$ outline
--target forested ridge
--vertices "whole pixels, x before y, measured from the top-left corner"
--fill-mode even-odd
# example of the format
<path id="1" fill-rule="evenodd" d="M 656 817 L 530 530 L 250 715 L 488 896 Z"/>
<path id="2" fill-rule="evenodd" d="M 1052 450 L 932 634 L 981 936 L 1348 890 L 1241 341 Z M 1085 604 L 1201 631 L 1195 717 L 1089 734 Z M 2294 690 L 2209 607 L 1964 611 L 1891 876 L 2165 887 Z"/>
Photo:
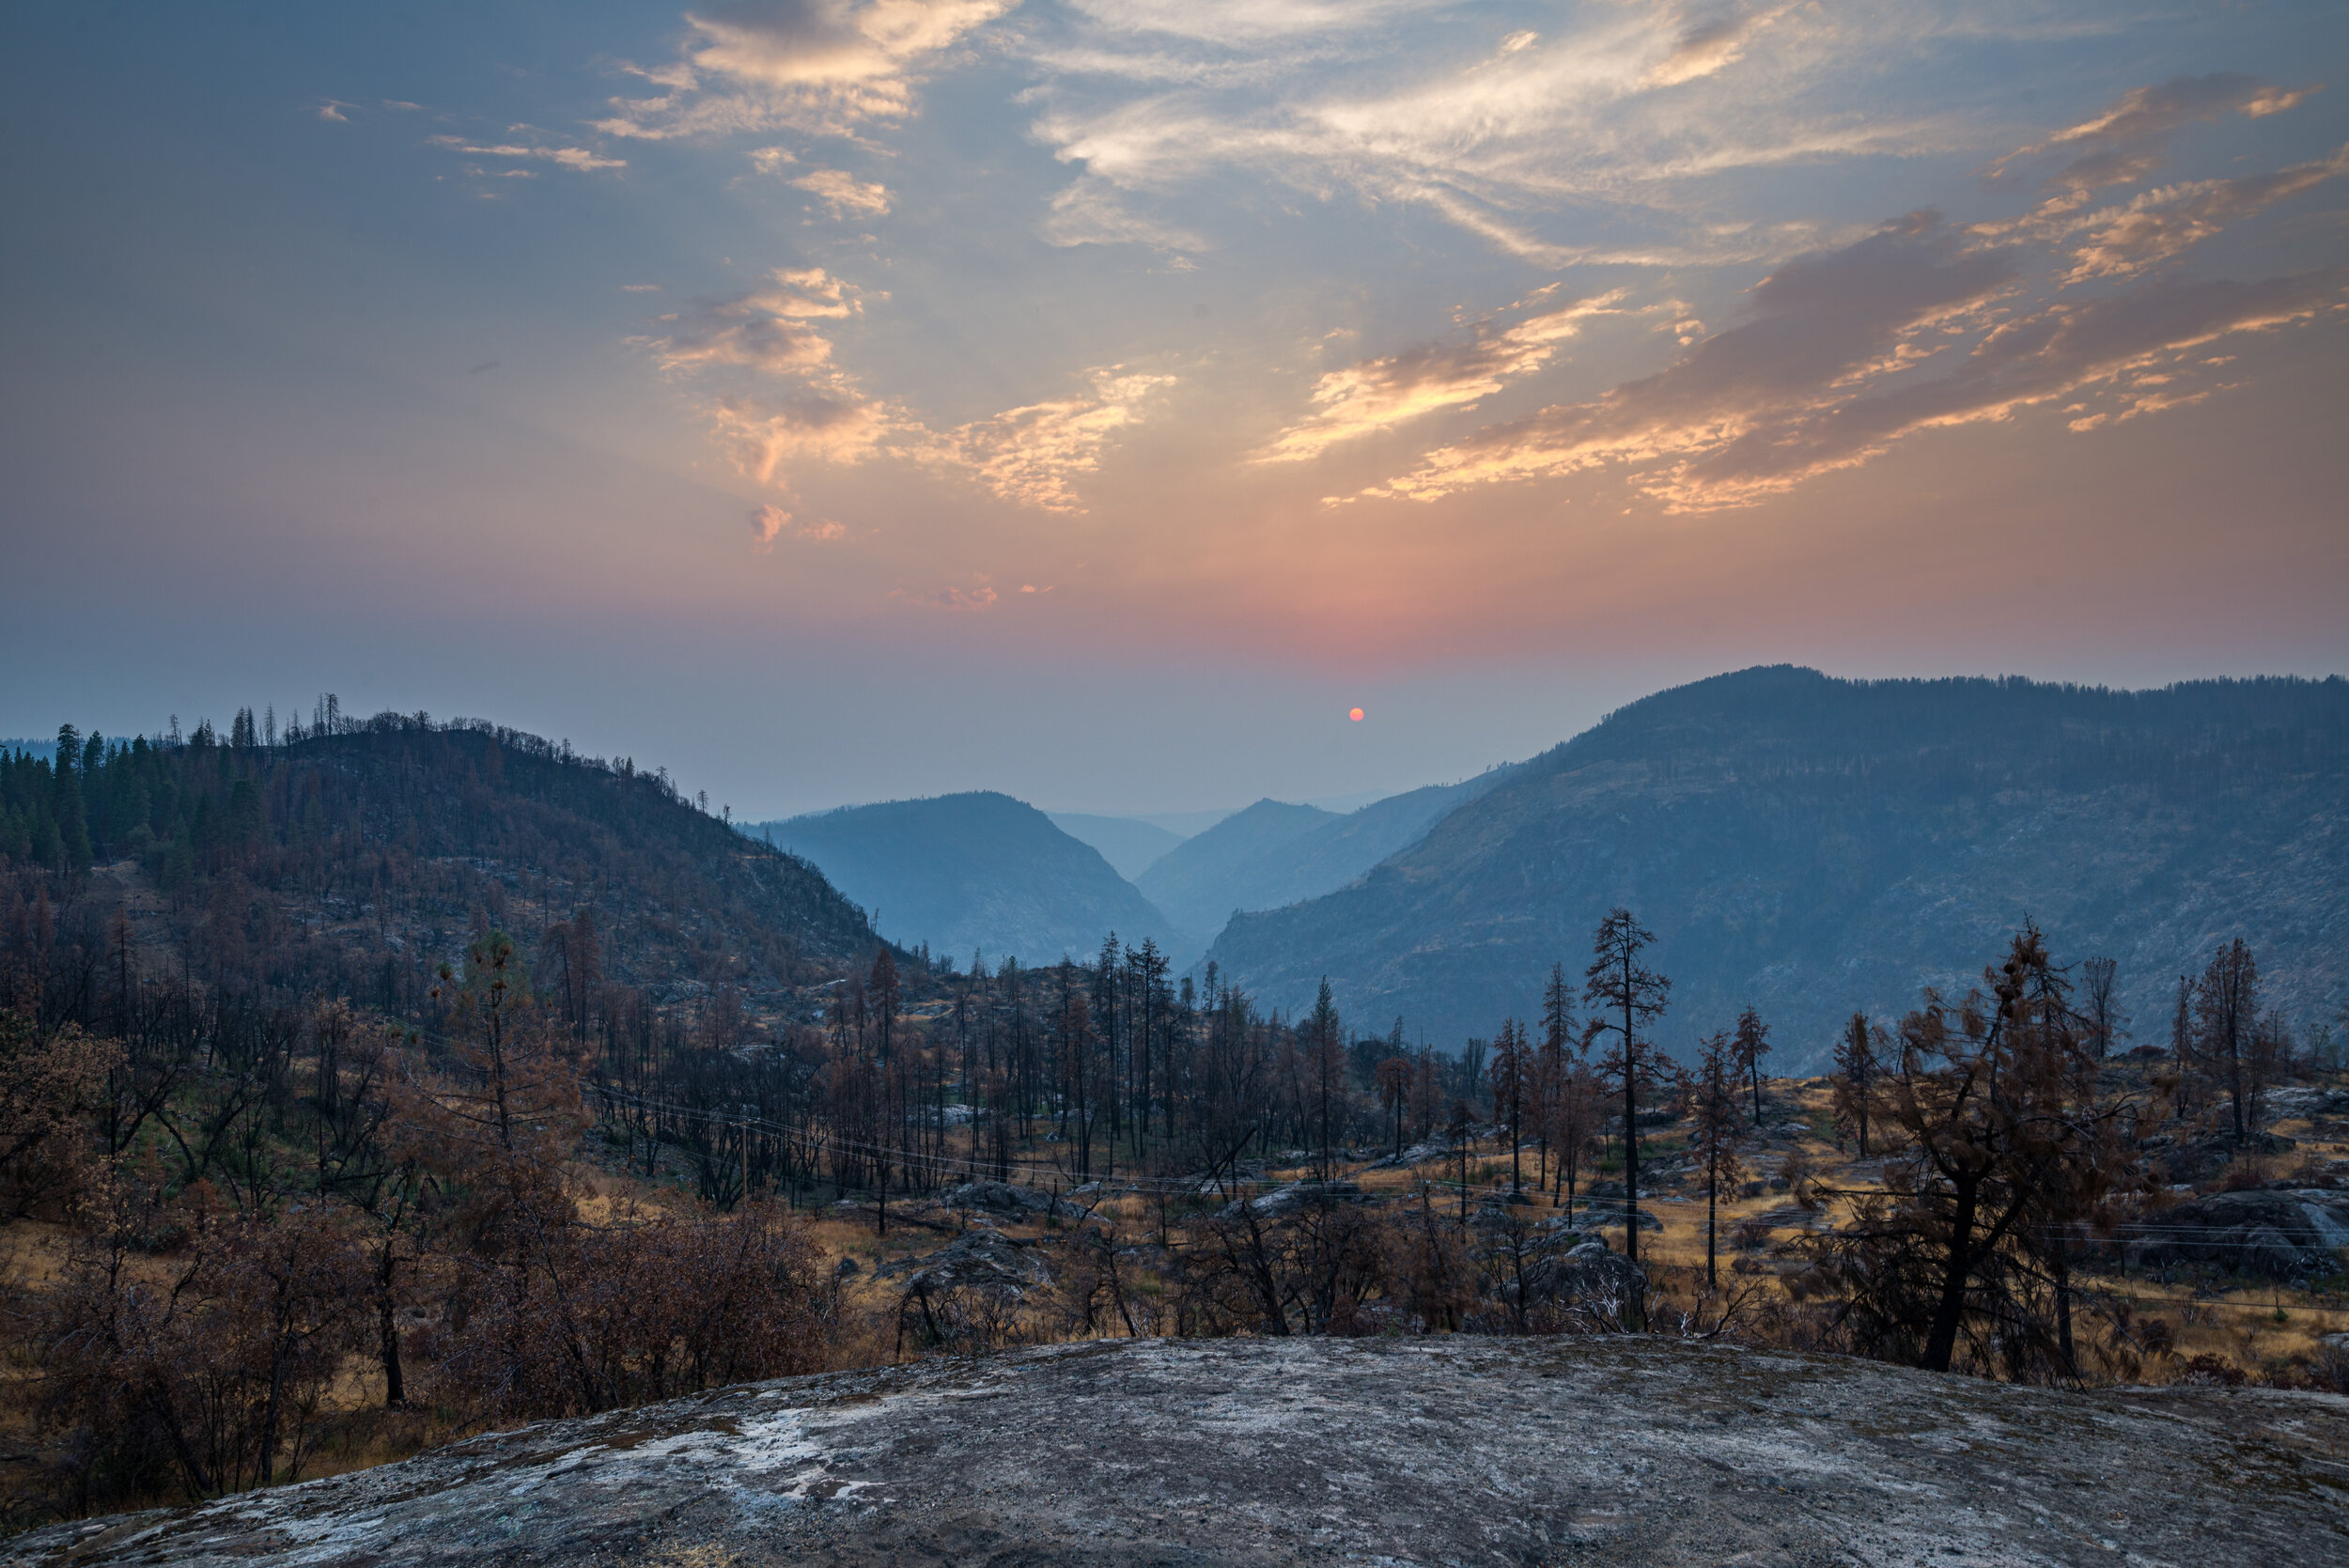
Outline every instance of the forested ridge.
<path id="1" fill-rule="evenodd" d="M 70 928 L 92 916 L 111 883 L 88 880 L 93 868 L 137 866 L 205 977 L 228 988 L 330 989 L 410 1009 L 439 962 L 458 955 L 479 917 L 501 924 L 517 899 L 536 912 L 516 924 L 547 924 L 551 911 L 593 908 L 607 926 L 602 954 L 614 978 L 666 987 L 729 985 L 746 991 L 801 985 L 869 955 L 875 940 L 861 913 L 802 861 L 748 843 L 682 798 L 666 777 L 483 722 L 435 723 L 424 714 L 345 720 L 321 702 L 316 722 L 264 736 L 247 710 L 220 737 L 205 722 L 185 737 L 120 740 L 60 731 L 57 765 L 19 753 L 0 762 L 0 858 L 63 876 L 44 915 L 94 956 L 101 935 Z M 21 883 L 0 918 L 22 924 L 34 914 Z"/>
<path id="2" fill-rule="evenodd" d="M 2270 963 L 2275 998 L 2310 1026 L 2349 999 L 2349 967 L 2336 934 L 2349 919 L 2349 681 L 2277 678 L 2186 683 L 2158 691 L 2123 691 L 2004 679 L 1844 681 L 1790 666 L 1727 675 L 1646 697 L 1523 766 L 1354 885 L 1306 904 L 1235 919 L 1211 952 L 1228 972 L 1268 1001 L 1298 1007 L 1326 974 L 1350 1011 L 1403 1015 L 1439 1036 L 1477 1029 L 1492 1009 L 1529 1010 L 1547 956 L 1618 903 L 1652 912 L 1664 959 L 1705 1016 L 1753 1002 L 1774 1017 L 1797 1061 L 1820 1066 L 1848 1009 L 1895 1013 L 1925 984 L 1962 985 L 1961 954 L 1977 952 L 2030 918 L 2064 951 L 2119 959 L 2124 1005 L 2141 1017 L 2158 1013 L 2177 974 L 2198 967 L 2212 944 L 2242 933 Z M 1692 1061 L 1691 1032 L 1672 1047 Z"/>

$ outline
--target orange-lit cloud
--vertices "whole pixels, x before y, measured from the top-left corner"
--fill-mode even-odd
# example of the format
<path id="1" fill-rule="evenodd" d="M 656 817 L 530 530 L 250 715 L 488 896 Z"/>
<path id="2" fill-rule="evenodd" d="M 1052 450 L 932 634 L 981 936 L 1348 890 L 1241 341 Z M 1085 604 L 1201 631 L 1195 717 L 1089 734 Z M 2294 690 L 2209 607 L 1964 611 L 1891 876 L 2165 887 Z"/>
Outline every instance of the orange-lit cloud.
<path id="1" fill-rule="evenodd" d="M 1488 321 L 1475 323 L 1463 342 L 1425 346 L 1324 374 L 1311 395 L 1316 411 L 1311 418 L 1282 432 L 1259 457 L 1262 461 L 1297 461 L 1317 457 L 1330 446 L 1439 411 L 1467 406 L 1547 365 L 1564 341 L 1576 335 L 1589 318 L 1611 313 L 1625 296 L 1619 290 L 1498 328 Z"/>
<path id="2" fill-rule="evenodd" d="M 650 139 L 712 136 L 787 128 L 823 133 L 846 133 L 866 122 L 902 119 L 911 112 L 920 70 L 974 29 L 1006 12 L 1017 0 L 721 0 L 687 13 L 692 37 L 680 61 L 638 74 L 665 91 L 654 97 L 614 100 L 612 115 L 595 124 L 607 134 Z"/>
<path id="3" fill-rule="evenodd" d="M 863 219 L 878 218 L 888 214 L 892 203 L 888 191 L 879 182 L 860 181 L 847 172 L 835 169 L 818 169 L 788 183 L 816 196 L 825 204 L 834 218 L 851 216 Z"/>
<path id="4" fill-rule="evenodd" d="M 1001 498 L 1052 513 L 1082 510 L 1072 482 L 1097 470 L 1104 448 L 1117 434 L 1141 421 L 1143 405 L 1155 394 L 1175 382 L 1173 376 L 1132 372 L 1119 365 L 1086 371 L 1091 392 L 1014 409 L 957 428 L 942 445 L 940 456 L 968 469 Z"/>
<path id="5" fill-rule="evenodd" d="M 852 391 L 810 391 L 772 401 L 748 396 L 721 399 L 711 410 L 712 431 L 741 473 L 762 482 L 778 482 L 797 464 L 809 460 L 851 466 L 873 455 L 884 441 L 905 429 L 905 421 L 887 408 Z"/>
<path id="6" fill-rule="evenodd" d="M 601 155 L 590 149 L 574 146 L 514 143 L 480 144 L 454 135 L 435 135 L 427 138 L 428 144 L 446 150 L 474 156 L 508 160 L 543 161 L 581 173 L 627 167 L 626 161 Z"/>
<path id="7" fill-rule="evenodd" d="M 691 309 L 661 317 L 663 334 L 635 340 L 652 349 L 663 366 L 674 370 L 727 365 L 786 375 L 817 368 L 831 360 L 832 345 L 810 322 L 848 318 L 863 309 L 854 290 L 821 269 L 775 270 L 765 286 L 731 299 L 699 303 Z"/>
<path id="8" fill-rule="evenodd" d="M 2017 287 L 2015 255 L 2007 250 L 1971 247 L 1936 214 L 1915 214 L 1847 248 L 1788 264 L 1752 291 L 1753 320 L 1703 339 L 1677 365 L 1585 403 L 1555 406 L 1430 451 L 1416 469 L 1365 493 L 1428 501 L 1479 484 L 1562 475 L 1606 465 L 1624 465 L 1643 492 L 1684 511 L 1743 504 L 1866 459 L 1915 430 L 1992 420 L 2109 381 L 2124 371 L 2231 333 L 2260 330 L 2341 307 L 2349 269 L 2327 269 L 2255 283 L 2147 284 L 2117 297 L 1993 315 L 1990 307 Z M 1904 345 L 1950 334 L 1972 344 L 1940 375 L 1915 368 L 1937 356 L 1897 352 Z"/>
<path id="9" fill-rule="evenodd" d="M 2183 76 L 2134 89 L 2092 117 L 2006 155 L 1991 166 L 1995 177 L 2018 161 L 2059 148 L 2072 159 L 2046 182 L 2076 203 L 2095 188 L 2142 179 L 2159 168 L 2168 158 L 2170 136 L 2184 126 L 2237 113 L 2259 118 L 2295 107 L 2314 89 L 2287 90 L 2240 72 L 2215 72 L 2200 76 Z"/>
<path id="10" fill-rule="evenodd" d="M 2349 171 L 2349 147 L 2327 159 L 2267 174 L 2190 183 L 2150 191 L 2124 207 L 2085 215 L 2077 225 L 2086 235 L 2076 250 L 2067 283 L 2125 276 L 2169 260 L 2223 231 L 2229 225 Z"/>
<path id="11" fill-rule="evenodd" d="M 769 551 L 780 537 L 817 543 L 836 542 L 846 537 L 846 527 L 836 520 L 797 521 L 791 513 L 770 503 L 754 509 L 749 516 L 755 549 Z"/>

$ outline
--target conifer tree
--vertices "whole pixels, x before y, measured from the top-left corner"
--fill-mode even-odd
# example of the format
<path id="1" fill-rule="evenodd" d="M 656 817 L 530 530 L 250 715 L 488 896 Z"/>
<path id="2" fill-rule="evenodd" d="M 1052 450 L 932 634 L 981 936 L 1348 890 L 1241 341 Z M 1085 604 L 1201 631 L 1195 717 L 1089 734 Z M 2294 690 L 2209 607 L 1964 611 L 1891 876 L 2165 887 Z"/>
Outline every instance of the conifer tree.
<path id="1" fill-rule="evenodd" d="M 1644 1031 L 1668 1009 L 1671 980 L 1644 965 L 1641 955 L 1656 939 L 1626 908 L 1617 907 L 1603 919 L 1594 937 L 1594 958 L 1585 974 L 1584 1003 L 1596 1008 L 1585 1029 L 1586 1044 L 1611 1034 L 1614 1041 L 1599 1063 L 1600 1071 L 1615 1079 L 1622 1094 L 1625 1151 L 1626 1257 L 1637 1262 L 1639 1141 L 1636 1121 L 1638 1092 L 1662 1076 L 1662 1068 Z"/>

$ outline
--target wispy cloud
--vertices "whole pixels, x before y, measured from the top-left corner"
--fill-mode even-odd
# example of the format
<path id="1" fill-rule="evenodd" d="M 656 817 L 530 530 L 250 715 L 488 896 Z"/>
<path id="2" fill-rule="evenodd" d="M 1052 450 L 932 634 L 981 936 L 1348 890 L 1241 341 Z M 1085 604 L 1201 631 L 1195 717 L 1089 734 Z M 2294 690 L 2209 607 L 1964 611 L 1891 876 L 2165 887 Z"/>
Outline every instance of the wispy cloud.
<path id="1" fill-rule="evenodd" d="M 810 193 L 825 204 L 834 218 L 848 216 L 868 220 L 887 215 L 892 205 L 888 191 L 879 183 L 858 180 L 847 172 L 835 169 L 819 169 L 788 182 L 796 188 Z"/>
<path id="2" fill-rule="evenodd" d="M 1319 379 L 1311 396 L 1315 411 L 1310 418 L 1282 432 L 1258 458 L 1261 461 L 1298 461 L 1316 457 L 1332 445 L 1444 410 L 1470 407 L 1510 382 L 1541 370 L 1590 318 L 1614 312 L 1626 295 L 1620 290 L 1501 326 L 1489 321 L 1476 322 L 1460 342 L 1428 345 L 1329 372 Z"/>
<path id="3" fill-rule="evenodd" d="M 2085 215 L 2076 226 L 2083 232 L 2067 283 L 2127 276 L 2173 258 L 2234 224 L 2349 171 L 2349 146 L 2329 158 L 2265 174 L 2188 183 L 2149 191 L 2127 206 Z"/>
<path id="4" fill-rule="evenodd" d="M 779 375 L 816 370 L 830 362 L 832 345 L 811 322 L 852 317 L 863 309 L 855 289 L 821 269 L 775 270 L 765 286 L 728 300 L 698 302 L 692 308 L 661 317 L 661 334 L 633 340 L 651 350 L 665 368 L 674 370 L 731 365 Z"/>
<path id="5" fill-rule="evenodd" d="M 1321 8 L 1237 5 L 1181 22 L 1169 7 L 1101 4 L 1085 8 L 1100 25 L 1090 51 L 1066 43 L 1039 59 L 1112 61 L 1132 39 L 1110 26 L 1153 21 L 1174 35 L 1126 85 L 1109 77 L 1049 81 L 1035 89 L 1034 134 L 1061 158 L 1126 198 L 1116 204 L 1096 188 L 1067 202 L 1148 221 L 1150 204 L 1231 170 L 1246 170 L 1318 197 L 1346 192 L 1374 202 L 1414 204 L 1514 255 L 1548 266 L 1606 260 L 1662 264 L 1784 256 L 1800 246 L 1766 225 L 1719 221 L 1692 192 L 1718 192 L 1739 170 L 1946 147 L 1951 127 L 1928 114 L 1890 110 L 1863 115 L 1835 106 L 1834 85 L 1883 70 L 1879 43 L 1898 23 L 1888 7 L 1862 5 L 1829 26 L 1808 8 L 1779 5 L 1595 7 L 1563 17 L 1555 32 L 1513 31 L 1463 58 L 1481 13 L 1468 9 L 1447 23 L 1423 18 L 1421 34 L 1392 23 L 1360 59 L 1342 54 L 1360 32 L 1292 33 L 1286 25 Z M 1257 39 L 1242 71 L 1221 51 L 1243 36 Z"/>
<path id="6" fill-rule="evenodd" d="M 1085 177 L 1062 189 L 1053 199 L 1039 231 L 1048 243 L 1062 247 L 1088 244 L 1138 244 L 1172 252 L 1196 252 L 1210 249 L 1210 241 L 1194 231 L 1133 210 L 1125 197 L 1106 181 Z"/>
<path id="7" fill-rule="evenodd" d="M 1990 167 L 1993 178 L 2003 177 L 2015 163 L 2054 151 L 2069 160 L 2044 182 L 2057 194 L 2055 201 L 2083 202 L 2093 190 L 2144 179 L 2167 162 L 2170 136 L 2185 126 L 2238 113 L 2260 118 L 2295 107 L 2316 88 L 2286 89 L 2240 72 L 2216 72 L 2199 76 L 2183 76 L 2134 89 L 2092 117 L 2007 154 Z"/>
<path id="8" fill-rule="evenodd" d="M 450 134 L 427 137 L 427 144 L 455 152 L 478 157 L 510 160 L 542 161 L 581 173 L 627 167 L 625 160 L 607 157 L 590 149 L 572 146 L 518 143 L 483 144 Z"/>
<path id="9" fill-rule="evenodd" d="M 993 608 L 1000 601 L 997 590 L 983 582 L 970 586 L 949 585 L 928 590 L 893 590 L 889 598 L 916 607 L 955 612 L 983 612 Z"/>
<path id="10" fill-rule="evenodd" d="M 611 116 L 595 123 L 608 134 L 652 139 L 708 136 L 782 129 L 842 134 L 868 122 L 900 120 L 911 113 L 919 73 L 972 32 L 1010 9 L 1017 0 L 723 0 L 687 13 L 691 37 L 680 61 L 637 73 L 664 91 L 653 97 L 614 99 Z"/>
<path id="11" fill-rule="evenodd" d="M 1119 365 L 1086 371 L 1087 393 L 1013 409 L 955 429 L 941 447 L 941 457 L 966 468 L 1001 498 L 1052 513 L 1083 510 L 1073 486 L 1075 479 L 1097 471 L 1105 446 L 1121 431 L 1142 421 L 1142 404 L 1176 380 L 1173 376 L 1132 372 Z"/>
<path id="12" fill-rule="evenodd" d="M 710 409 L 713 434 L 742 474 L 762 483 L 779 483 L 804 461 L 852 466 L 874 455 L 887 440 L 907 430 L 910 423 L 894 411 L 849 387 L 803 390 L 780 398 L 743 396 L 720 398 Z"/>
<path id="13" fill-rule="evenodd" d="M 1731 6 L 1706 14 L 1700 11 L 1686 18 L 1680 36 L 1669 53 L 1649 68 L 1642 80 L 1647 86 L 1672 86 L 1715 75 L 1742 58 L 1755 37 L 1793 8 L 1791 3 L 1766 7 Z"/>
<path id="14" fill-rule="evenodd" d="M 833 520 L 799 520 L 789 512 L 770 503 L 755 507 L 749 515 L 754 548 L 762 552 L 770 551 L 780 538 L 815 543 L 837 542 L 847 536 L 845 525 Z"/>
<path id="15" fill-rule="evenodd" d="M 1429 500 L 1485 483 L 1552 476 L 1616 464 L 1628 470 L 1636 488 L 1679 510 L 1743 505 L 1865 460 L 1921 429 L 2006 419 L 2024 408 L 2107 389 L 2225 334 L 2263 330 L 2341 308 L 2349 269 L 2331 269 L 2256 282 L 2151 283 L 2092 302 L 2026 304 L 2014 247 L 1974 247 L 1935 213 L 1903 219 L 1854 245 L 1781 267 L 1752 292 L 1752 320 L 1703 339 L 1677 365 L 1588 402 L 1555 406 L 1437 448 L 1410 473 L 1364 493 Z M 2174 404 L 2184 391 L 2156 395 Z"/>

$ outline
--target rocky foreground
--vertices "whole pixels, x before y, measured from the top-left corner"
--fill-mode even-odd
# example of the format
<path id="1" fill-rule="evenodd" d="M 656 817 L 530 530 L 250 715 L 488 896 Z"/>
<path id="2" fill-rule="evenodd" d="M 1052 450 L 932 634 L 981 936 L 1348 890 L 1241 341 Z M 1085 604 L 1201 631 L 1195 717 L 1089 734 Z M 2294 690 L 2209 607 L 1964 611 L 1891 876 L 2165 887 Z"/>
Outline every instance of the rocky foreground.
<path id="1" fill-rule="evenodd" d="M 406 1463 L 207 1505 L 56 1527 L 0 1545 L 5 1562 L 268 1564 L 638 1563 L 715 1568 L 771 1563 L 1248 1564 L 1285 1562 L 1963 1565 L 2070 1563 L 2314 1565 L 2349 1563 L 2349 1398 L 2243 1389 L 2184 1389 L 2072 1394 L 1926 1374 L 1867 1362 L 1627 1337 L 1536 1340 L 1114 1342 L 749 1386 L 673 1404 L 478 1438 Z"/>

